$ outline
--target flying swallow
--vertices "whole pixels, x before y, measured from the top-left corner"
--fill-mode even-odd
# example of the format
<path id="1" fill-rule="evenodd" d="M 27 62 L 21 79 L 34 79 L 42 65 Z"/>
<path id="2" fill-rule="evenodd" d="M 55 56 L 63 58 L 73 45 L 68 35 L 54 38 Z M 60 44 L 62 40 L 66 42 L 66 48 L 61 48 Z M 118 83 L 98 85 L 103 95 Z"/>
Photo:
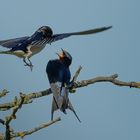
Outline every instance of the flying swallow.
<path id="1" fill-rule="evenodd" d="M 57 34 L 53 34 L 53 33 L 52 29 L 48 26 L 42 26 L 36 31 L 35 32 L 33 35 L 29 36 L 28 36 L 17 38 L 5 40 L 0 41 L 0 45 L 9 49 L 10 50 L 5 51 L 1 51 L 0 54 L 7 54 L 14 55 L 18 57 L 23 59 L 23 61 L 25 64 L 25 66 L 29 66 L 31 69 L 32 71 L 33 66 L 31 61 L 30 58 L 34 55 L 38 53 L 43 50 L 46 45 L 47 44 L 51 44 L 51 43 L 62 39 L 65 38 L 76 35 L 87 35 L 96 33 L 104 31 L 109 29 L 113 26 L 97 28 L 83 31 L 77 32 L 65 33 Z M 27 61 L 28 59 L 28 63 Z"/>

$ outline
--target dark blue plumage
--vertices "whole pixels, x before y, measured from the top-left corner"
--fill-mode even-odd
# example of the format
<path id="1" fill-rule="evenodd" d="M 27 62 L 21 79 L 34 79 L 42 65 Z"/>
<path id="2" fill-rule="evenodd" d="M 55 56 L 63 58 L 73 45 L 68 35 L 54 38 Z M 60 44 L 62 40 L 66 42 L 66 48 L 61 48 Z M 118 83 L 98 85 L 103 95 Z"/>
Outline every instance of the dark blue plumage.
<path id="1" fill-rule="evenodd" d="M 43 26 L 39 28 L 32 36 L 28 37 L 29 36 L 19 38 L 6 40 L 0 41 L 0 45 L 4 47 L 11 49 L 7 51 L 1 51 L 0 54 L 8 54 L 15 55 L 21 58 L 23 58 L 24 63 L 25 61 L 26 66 L 30 66 L 31 70 L 33 66 L 30 60 L 30 57 L 38 53 L 45 47 L 46 43 L 48 43 L 49 42 L 52 35 L 52 31 L 50 27 L 46 26 Z M 29 63 L 27 63 L 26 58 L 28 59 Z"/>
<path id="2" fill-rule="evenodd" d="M 50 83 L 61 82 L 62 82 L 62 81 L 68 85 L 70 81 L 71 76 L 70 73 L 69 68 L 64 65 L 63 62 L 59 61 L 61 60 L 55 59 L 57 60 L 50 60 L 47 65 L 48 78 L 49 78 Z"/>
<path id="3" fill-rule="evenodd" d="M 72 59 L 71 55 L 67 52 L 63 50 L 62 49 L 62 54 L 57 54 L 59 55 L 59 59 L 51 60 L 48 63 L 46 69 L 47 74 L 51 88 L 51 89 L 53 93 L 52 109 L 51 114 L 51 119 L 53 119 L 53 114 L 55 110 L 59 109 L 64 113 L 66 114 L 66 109 L 69 109 L 74 112 L 74 113 L 79 121 L 81 121 L 80 120 L 77 115 L 68 97 L 69 90 L 68 88 L 70 84 L 71 75 L 70 72 L 69 67 L 72 61 Z"/>

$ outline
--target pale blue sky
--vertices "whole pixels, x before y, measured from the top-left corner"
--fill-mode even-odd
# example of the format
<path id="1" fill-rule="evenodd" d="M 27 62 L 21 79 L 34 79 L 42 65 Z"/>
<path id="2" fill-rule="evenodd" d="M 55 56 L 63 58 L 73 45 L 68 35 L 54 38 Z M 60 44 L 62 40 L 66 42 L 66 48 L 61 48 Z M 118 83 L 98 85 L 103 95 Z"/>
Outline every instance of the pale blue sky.
<path id="1" fill-rule="evenodd" d="M 83 68 L 78 80 L 81 80 L 102 75 L 119 74 L 119 79 L 126 81 L 140 81 L 139 72 L 140 72 L 139 59 L 140 45 L 139 40 L 140 26 L 140 1 L 136 0 L 68 0 L 26 0 L 22 1 L 16 0 L 0 0 L 0 40 L 30 35 L 39 27 L 43 25 L 47 25 L 52 27 L 55 33 L 78 31 L 90 28 L 113 25 L 112 29 L 105 32 L 90 36 L 72 37 L 49 45 L 39 54 L 31 58 L 34 65 L 33 72 L 26 68 L 21 60 L 13 56 L 1 55 L 0 58 L 0 88 L 1 90 L 5 88 L 11 91 L 9 96 L 0 100 L 0 103 L 8 101 L 15 96 L 21 91 L 25 93 L 43 90 L 49 87 L 48 80 L 45 71 L 46 65 L 49 59 L 57 58 L 56 53 L 62 48 L 70 52 L 73 57 L 73 62 L 71 68 L 72 75 L 80 64 Z M 25 137 L 25 140 L 33 139 L 36 140 L 41 139 L 60 140 L 73 140 L 78 139 L 83 140 L 87 139 L 102 140 L 140 140 L 140 93 L 139 89 L 132 89 L 125 87 L 118 87 L 108 83 L 99 83 L 97 84 L 82 88 L 77 90 L 77 94 L 70 95 L 70 98 L 82 122 L 83 123 L 78 122 L 72 112 L 68 111 L 67 115 L 62 114 L 61 112 L 55 113 L 55 117 L 61 116 L 62 121 L 28 137 Z M 16 120 L 11 124 L 16 130 L 22 130 L 29 129 L 39 124 L 50 120 L 50 113 L 52 96 L 37 99 L 33 104 L 25 106 L 18 112 Z M 0 112 L 0 118 L 4 116 L 4 112 Z M 0 51 L 4 48 L 0 47 Z M 2 130 L 1 125 L 0 130 Z"/>

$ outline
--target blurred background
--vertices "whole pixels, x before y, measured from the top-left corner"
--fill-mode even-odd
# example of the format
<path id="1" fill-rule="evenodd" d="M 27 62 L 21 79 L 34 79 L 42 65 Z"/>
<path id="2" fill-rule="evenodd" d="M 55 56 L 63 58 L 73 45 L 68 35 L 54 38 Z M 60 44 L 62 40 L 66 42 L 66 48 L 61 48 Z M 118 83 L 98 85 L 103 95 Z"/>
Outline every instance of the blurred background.
<path id="1" fill-rule="evenodd" d="M 62 48 L 67 50 L 73 57 L 73 62 L 70 68 L 73 75 L 80 64 L 83 68 L 77 80 L 82 80 L 92 78 L 98 76 L 106 76 L 117 73 L 119 75 L 119 79 L 125 81 L 140 81 L 139 73 L 140 71 L 139 61 L 140 45 L 139 39 L 140 27 L 140 7 L 139 9 L 140 1 L 136 0 L 108 0 L 104 1 L 100 0 L 58 0 L 60 1 L 52 0 L 26 0 L 22 1 L 16 0 L 0 0 L 0 40 L 31 35 L 41 26 L 46 25 L 50 26 L 53 30 L 54 33 L 70 32 L 105 26 L 113 25 L 113 28 L 105 32 L 100 33 L 88 36 L 71 37 L 54 43 L 51 45 L 47 45 L 45 49 L 40 53 L 32 57 L 31 60 L 34 65 L 34 68 L 32 72 L 26 67 L 24 65 L 21 59 L 8 55 L 0 55 L 0 90 L 7 88 L 10 92 L 8 96 L 0 99 L 0 103 L 2 103 L 10 101 L 21 92 L 26 93 L 41 91 L 49 88 L 49 83 L 45 71 L 48 60 L 51 59 L 57 58 L 56 53 L 60 51 Z M 60 116 L 62 121 L 31 135 L 24 138 L 26 140 L 32 139 L 36 140 L 41 139 L 63 140 L 65 139 L 70 140 L 78 139 L 83 140 L 87 139 L 104 140 L 140 140 L 140 93 L 139 89 L 134 89 L 126 87 L 118 87 L 109 83 L 98 83 L 77 90 L 76 94 L 71 94 L 70 98 L 76 111 L 82 122 L 83 123 L 79 123 L 72 112 L 68 111 L 68 115 L 65 115 L 59 111 L 54 114 L 54 118 Z M 27 130 L 39 125 L 50 120 L 50 115 L 52 95 L 35 100 L 32 104 L 23 106 L 21 110 L 17 114 L 17 119 L 12 122 L 12 127 L 17 131 Z M 3 117 L 11 112 L 0 112 L 0 118 L 5 118 Z M 0 132 L 4 131 L 3 126 L 0 125 Z M 1 46 L 0 50 L 4 50 Z"/>

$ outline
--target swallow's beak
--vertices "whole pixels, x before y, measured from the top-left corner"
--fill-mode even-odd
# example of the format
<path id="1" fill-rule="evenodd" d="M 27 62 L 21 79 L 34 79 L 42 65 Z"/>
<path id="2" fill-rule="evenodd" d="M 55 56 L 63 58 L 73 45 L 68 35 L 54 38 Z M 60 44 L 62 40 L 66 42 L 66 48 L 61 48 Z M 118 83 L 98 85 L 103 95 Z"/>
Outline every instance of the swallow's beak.
<path id="1" fill-rule="evenodd" d="M 66 51 L 65 50 L 61 48 L 61 50 L 63 54 L 64 56 Z"/>
<path id="2" fill-rule="evenodd" d="M 63 52 L 61 53 L 56 53 L 58 56 L 60 60 L 61 58 L 61 61 L 64 57 L 64 53 Z"/>
<path id="3" fill-rule="evenodd" d="M 66 56 L 67 52 L 61 48 L 62 53 L 61 51 L 61 53 L 55 53 L 59 56 L 59 60 L 60 58 L 61 60 Z"/>

